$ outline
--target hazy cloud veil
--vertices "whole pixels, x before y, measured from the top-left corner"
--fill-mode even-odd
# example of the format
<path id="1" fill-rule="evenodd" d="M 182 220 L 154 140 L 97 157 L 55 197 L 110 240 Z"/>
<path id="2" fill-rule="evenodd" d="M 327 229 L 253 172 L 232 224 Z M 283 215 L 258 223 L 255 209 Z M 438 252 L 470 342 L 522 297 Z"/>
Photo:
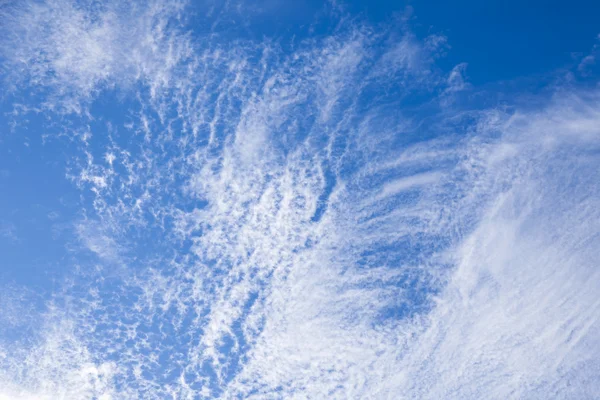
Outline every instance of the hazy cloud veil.
<path id="1" fill-rule="evenodd" d="M 475 93 L 468 84 L 465 63 L 445 70 L 438 61 L 450 48 L 442 34 L 420 37 L 411 31 L 409 13 L 377 26 L 347 13 L 342 4 L 328 3 L 302 35 L 279 38 L 242 34 L 245 23 L 263 12 L 243 3 L 190 5 L 182 1 L 31 1 L 0 1 L 0 41 L 4 102 L 11 105 L 12 137 L 19 134 L 19 120 L 44 116 L 43 140 L 67 149 L 65 177 L 79 190 L 77 218 L 70 222 L 71 250 L 76 256 L 59 283 L 47 297 L 6 285 L 0 297 L 0 399 L 197 399 L 201 398 L 454 399 L 591 399 L 600 393 L 600 255 L 600 91 L 576 84 L 576 70 L 523 103 L 518 95 L 501 106 L 481 106 L 489 93 Z"/>

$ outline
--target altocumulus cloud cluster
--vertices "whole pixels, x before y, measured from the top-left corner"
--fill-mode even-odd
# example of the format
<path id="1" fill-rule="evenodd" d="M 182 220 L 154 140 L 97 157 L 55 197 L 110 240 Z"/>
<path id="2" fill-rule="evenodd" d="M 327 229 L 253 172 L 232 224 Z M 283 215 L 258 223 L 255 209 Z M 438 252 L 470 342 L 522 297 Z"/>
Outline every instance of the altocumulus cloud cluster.
<path id="1" fill-rule="evenodd" d="M 78 192 L 75 217 L 61 228 L 72 235 L 63 276 L 47 296 L 4 282 L 0 299 L 0 399 L 418 399 L 590 399 L 600 395 L 600 232 L 600 90 L 577 84 L 577 74 L 595 62 L 595 48 L 576 69 L 524 102 L 507 95 L 502 106 L 493 105 L 469 86 L 464 63 L 445 70 L 438 61 L 451 48 L 443 35 L 420 36 L 412 32 L 408 13 L 378 26 L 346 12 L 342 4 L 328 3 L 303 34 L 279 39 L 238 34 L 259 11 L 245 3 L 192 5 L 182 1 L 0 1 L 0 45 L 4 102 L 12 107 L 2 136 L 18 137 L 29 119 L 42 116 L 44 128 L 35 139 L 64 150 L 64 176 Z M 8 222 L 2 225 L 2 237 L 15 236 Z"/>

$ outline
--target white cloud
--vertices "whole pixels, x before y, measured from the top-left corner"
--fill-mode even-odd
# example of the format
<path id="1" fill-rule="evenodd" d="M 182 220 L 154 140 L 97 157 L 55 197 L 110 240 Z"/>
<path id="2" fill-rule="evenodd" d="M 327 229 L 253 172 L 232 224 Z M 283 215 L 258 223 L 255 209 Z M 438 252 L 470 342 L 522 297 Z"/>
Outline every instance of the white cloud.
<path id="1" fill-rule="evenodd" d="M 0 49 L 7 77 L 20 85 L 29 85 L 33 88 L 49 87 L 54 94 L 45 105 L 51 109 L 80 113 L 86 111 L 82 107 L 99 91 L 116 85 L 127 87 L 140 80 L 147 84 L 153 94 L 170 84 L 171 74 L 181 60 L 189 56 L 189 45 L 179 32 L 165 31 L 167 24 L 178 17 L 184 3 L 178 1 L 138 3 L 106 2 L 102 4 L 90 1 L 80 3 L 64 0 L 50 0 L 42 2 L 24 2 L 11 4 L 3 14 L 3 38 Z"/>
<path id="2" fill-rule="evenodd" d="M 400 104 L 413 89 L 446 93 L 467 89 L 463 63 L 444 76 L 433 64 L 446 39 L 434 35 L 422 41 L 409 33 L 396 34 L 345 20 L 328 35 L 300 42 L 285 52 L 274 42 L 223 41 L 183 34 L 168 22 L 178 23 L 181 3 L 95 6 L 56 0 L 17 7 L 3 18 L 21 26 L 3 49 L 9 63 L 27 71 L 28 84 L 44 86 L 79 105 L 98 96 L 101 89 L 145 85 L 149 95 L 138 92 L 131 109 L 123 111 L 126 127 L 111 126 L 99 132 L 93 116 L 78 133 L 79 157 L 71 163 L 69 175 L 82 190 L 85 207 L 76 230 L 83 245 L 100 257 L 100 263 L 130 263 L 127 276 L 107 276 L 85 264 L 55 296 L 37 338 L 8 352 L 4 345 L 0 381 L 4 397 L 113 398 L 277 398 L 584 398 L 598 386 L 590 377 L 597 370 L 598 350 L 597 256 L 598 186 L 594 181 L 600 121 L 597 94 L 563 90 L 543 108 L 509 113 L 493 109 L 469 113 L 475 122 L 459 127 L 444 114 L 430 116 L 433 140 L 414 136 L 430 128 L 406 116 Z M 47 29 L 42 39 L 32 36 Z"/>
<path id="3" fill-rule="evenodd" d="M 522 113 L 525 126 L 511 122 L 478 133 L 472 146 L 455 151 L 468 151 L 457 172 L 459 177 L 463 168 L 471 175 L 462 188 L 435 188 L 463 198 L 457 203 L 423 205 L 428 211 L 440 207 L 450 214 L 451 222 L 437 232 L 455 243 L 445 253 L 456 265 L 428 314 L 384 323 L 377 321 L 378 311 L 390 304 L 389 296 L 402 299 L 401 287 L 386 293 L 380 282 L 375 291 L 367 284 L 386 275 L 376 268 L 355 286 L 349 283 L 361 276 L 337 265 L 328 252 L 317 253 L 276 288 L 264 312 L 269 317 L 248 363 L 230 390 L 261 398 L 282 389 L 285 396 L 317 397 L 325 393 L 334 398 L 388 397 L 425 398 L 590 398 L 598 387 L 574 382 L 591 378 L 597 366 L 599 304 L 594 294 L 600 282 L 596 267 L 598 188 L 589 159 L 583 156 L 591 142 L 572 148 L 571 135 L 578 135 L 578 125 L 588 117 L 584 111 L 573 115 L 562 101 L 541 113 Z M 545 126 L 552 117 L 570 121 L 561 128 L 552 147 L 541 147 L 537 144 L 549 134 L 538 126 Z M 475 229 L 467 236 L 456 236 L 469 216 L 476 217 Z M 417 275 L 424 275 L 436 265 L 435 257 L 417 264 Z M 482 146 L 480 139 L 500 128 L 502 137 Z M 506 156 L 486 162 L 498 149 Z M 341 233 L 347 242 L 354 236 L 344 228 Z M 503 149 L 511 142 L 516 151 L 508 153 Z M 411 266 L 396 265 L 397 275 Z M 363 243 L 377 238 L 362 235 Z M 410 214 L 410 206 L 396 212 Z M 352 254 L 343 258 L 354 263 Z"/>
<path id="4" fill-rule="evenodd" d="M 0 222 L 0 237 L 1 237 L 5 240 L 7 240 L 13 242 L 18 242 L 19 238 L 17 234 L 16 226 L 14 224 L 1 221 Z"/>
<path id="5" fill-rule="evenodd" d="M 111 235 L 110 232 L 106 232 L 97 222 L 86 220 L 79 223 L 75 226 L 77 235 L 83 246 L 88 250 L 92 252 L 105 261 L 114 262 L 118 261 L 122 252 L 121 247 Z"/>

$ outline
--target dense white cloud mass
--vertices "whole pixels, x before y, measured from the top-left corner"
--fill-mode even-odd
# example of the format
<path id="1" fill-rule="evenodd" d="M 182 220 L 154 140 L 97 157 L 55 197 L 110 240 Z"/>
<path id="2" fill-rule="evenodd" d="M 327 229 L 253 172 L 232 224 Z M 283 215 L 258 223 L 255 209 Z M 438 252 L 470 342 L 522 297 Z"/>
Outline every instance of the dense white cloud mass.
<path id="1" fill-rule="evenodd" d="M 371 26 L 346 16 L 338 9 L 330 15 L 334 28 L 299 41 L 243 40 L 217 30 L 233 11 L 227 8 L 200 19 L 207 32 L 194 31 L 185 24 L 186 5 L 179 1 L 111 2 L 48 0 L 0 4 L 3 67 L 6 87 L 14 97 L 16 117 L 35 110 L 52 116 L 48 137 L 67 137 L 77 149 L 66 175 L 82 190 L 81 218 L 73 222 L 80 254 L 92 253 L 96 258 L 83 257 L 39 316 L 28 311 L 36 332 L 16 338 L 4 333 L 0 342 L 0 399 L 135 399 L 258 398 L 591 399 L 600 392 L 600 270 L 600 180 L 600 94 L 596 88 L 556 87 L 534 107 L 468 108 L 455 97 L 470 86 L 465 82 L 465 63 L 445 72 L 435 62 L 447 43 L 442 36 L 416 37 L 402 19 L 389 26 Z M 14 290 L 0 296 L 6 331 L 20 327 L 28 297 Z M 37 93 L 36 99 L 22 100 L 22 92 Z"/>

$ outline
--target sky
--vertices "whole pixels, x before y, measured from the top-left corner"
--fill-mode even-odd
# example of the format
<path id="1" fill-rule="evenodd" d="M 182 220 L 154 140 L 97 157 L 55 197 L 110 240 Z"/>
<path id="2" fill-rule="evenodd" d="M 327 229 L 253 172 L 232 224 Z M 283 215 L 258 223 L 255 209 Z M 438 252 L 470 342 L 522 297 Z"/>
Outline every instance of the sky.
<path id="1" fill-rule="evenodd" d="M 600 391 L 600 179 L 600 44 L 599 3 L 578 0 L 568 2 L 318 1 L 66 0 L 0 0 L 0 400 L 96 399 L 595 399 Z"/>

